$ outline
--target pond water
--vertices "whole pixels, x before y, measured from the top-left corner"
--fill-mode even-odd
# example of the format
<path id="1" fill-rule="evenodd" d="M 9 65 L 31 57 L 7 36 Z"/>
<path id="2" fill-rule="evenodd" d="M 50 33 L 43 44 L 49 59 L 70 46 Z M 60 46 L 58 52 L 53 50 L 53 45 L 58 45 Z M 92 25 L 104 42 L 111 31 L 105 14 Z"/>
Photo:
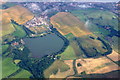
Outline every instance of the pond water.
<path id="1" fill-rule="evenodd" d="M 30 50 L 32 54 L 31 53 L 31 57 L 39 57 L 40 58 L 46 55 L 50 55 L 57 52 L 61 50 L 64 44 L 64 43 L 63 39 L 62 39 L 55 34 L 47 34 L 46 36 L 34 38 L 25 38 L 23 39 L 25 43 L 25 44 Z"/>

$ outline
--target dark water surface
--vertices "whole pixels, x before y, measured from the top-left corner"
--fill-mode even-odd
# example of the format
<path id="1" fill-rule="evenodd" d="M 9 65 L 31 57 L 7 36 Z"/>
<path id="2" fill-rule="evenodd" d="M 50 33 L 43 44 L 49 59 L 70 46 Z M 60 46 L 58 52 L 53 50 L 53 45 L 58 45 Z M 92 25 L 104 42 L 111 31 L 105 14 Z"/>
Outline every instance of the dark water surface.
<path id="1" fill-rule="evenodd" d="M 30 50 L 32 54 L 31 53 L 31 57 L 39 57 L 40 58 L 46 55 L 50 55 L 57 52 L 61 50 L 64 44 L 64 41 L 59 37 L 55 34 L 47 34 L 47 35 L 43 37 L 31 38 L 25 38 L 23 39 L 25 43 L 25 44 Z"/>

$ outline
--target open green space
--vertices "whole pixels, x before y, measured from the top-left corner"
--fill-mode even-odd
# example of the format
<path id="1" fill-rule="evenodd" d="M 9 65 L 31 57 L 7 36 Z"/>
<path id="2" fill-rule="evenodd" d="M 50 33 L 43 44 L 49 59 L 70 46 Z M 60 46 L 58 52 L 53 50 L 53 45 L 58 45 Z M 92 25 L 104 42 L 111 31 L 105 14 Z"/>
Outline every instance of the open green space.
<path id="1" fill-rule="evenodd" d="M 7 43 L 6 45 L 2 45 L 2 53 L 3 53 L 8 49 L 9 45 Z"/>
<path id="2" fill-rule="evenodd" d="M 12 23 L 15 29 L 16 29 L 15 32 L 12 33 L 12 35 L 20 38 L 24 37 L 26 34 L 26 33 L 23 28 L 23 27 L 16 24 Z"/>
<path id="3" fill-rule="evenodd" d="M 0 80 L 2 79 L 2 64 L 1 66 L 2 62 L 2 57 L 0 57 Z"/>
<path id="4" fill-rule="evenodd" d="M 14 64 L 12 58 L 5 58 L 4 60 L 3 58 L 2 65 L 2 77 L 5 78 L 15 72 L 20 68 Z"/>
<path id="5" fill-rule="evenodd" d="M 69 40 L 74 38 L 75 36 L 71 33 L 68 34 L 64 36 L 68 39 L 69 39 Z"/>
<path id="6" fill-rule="evenodd" d="M 76 56 L 74 51 L 72 47 L 72 46 L 69 45 L 64 52 L 58 55 L 59 56 L 61 56 L 61 59 L 64 60 L 76 59 Z"/>
<path id="7" fill-rule="evenodd" d="M 12 24 L 11 23 L 1 24 L 0 22 L 0 25 L 2 25 L 2 32 L 1 30 L 2 35 L 1 33 L 0 36 L 2 36 L 2 37 L 9 34 L 13 33 L 15 30 Z"/>
<path id="8" fill-rule="evenodd" d="M 78 44 L 75 39 L 76 37 L 71 33 L 68 34 L 64 36 L 69 40 L 70 44 L 69 45 L 64 52 L 58 55 L 59 56 L 61 56 L 61 60 L 71 60 L 72 58 L 72 60 L 82 57 L 84 54 L 82 50 L 80 48 Z"/>
<path id="9" fill-rule="evenodd" d="M 98 36 L 103 39 L 103 40 L 108 42 L 111 46 L 112 48 L 118 52 L 118 37 L 113 35 L 113 37 L 111 37 L 107 36 L 116 33 L 114 32 L 116 29 L 116 31 L 120 30 L 118 27 L 118 22 L 119 24 L 118 20 L 118 16 L 115 14 L 109 11 L 105 10 L 100 10 L 93 8 L 92 9 L 88 9 L 80 10 L 71 11 L 71 13 L 82 21 L 86 24 L 87 20 L 88 21 L 87 28 L 97 36 Z M 107 29 L 111 28 L 112 31 L 113 29 L 113 32 L 112 32 Z M 102 27 L 106 26 L 107 27 L 106 29 Z M 107 39 L 105 38 L 109 38 L 109 40 Z"/>
<path id="10" fill-rule="evenodd" d="M 89 19 L 92 23 L 96 23 L 105 26 L 103 25 L 107 26 L 110 25 L 112 27 L 116 30 L 118 30 L 118 20 L 117 15 L 109 11 L 105 10 L 100 10 L 96 9 L 92 8 L 94 9 L 89 9 L 81 10 L 71 11 L 72 14 L 77 17 L 82 21 L 85 22 Z"/>
<path id="11" fill-rule="evenodd" d="M 21 71 L 11 78 L 29 78 L 32 74 L 26 70 L 23 70 Z"/>
<path id="12" fill-rule="evenodd" d="M 6 40 L 8 41 L 6 42 L 10 42 L 14 40 L 12 39 L 18 38 L 18 39 L 22 38 L 26 36 L 26 32 L 24 31 L 23 26 L 18 25 L 14 23 L 11 23 L 11 24 L 15 30 L 15 31 L 10 34 L 6 35 L 2 37 L 3 41 Z"/>

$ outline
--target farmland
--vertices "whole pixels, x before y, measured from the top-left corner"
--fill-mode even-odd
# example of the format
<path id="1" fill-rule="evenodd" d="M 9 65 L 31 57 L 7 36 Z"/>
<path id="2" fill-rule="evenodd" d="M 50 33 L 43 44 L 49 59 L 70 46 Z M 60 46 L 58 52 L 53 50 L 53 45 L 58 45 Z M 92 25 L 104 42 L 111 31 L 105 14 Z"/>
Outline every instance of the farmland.
<path id="1" fill-rule="evenodd" d="M 5 58 L 4 60 L 3 58 L 2 65 L 2 73 L 3 71 L 2 75 L 3 73 L 2 77 L 4 78 L 10 75 L 15 72 L 20 68 L 14 64 L 12 58 Z"/>
<path id="2" fill-rule="evenodd" d="M 83 22 L 82 22 L 77 18 L 72 15 L 72 14 L 64 12 L 60 12 L 60 13 L 55 14 L 57 15 L 52 16 L 50 20 L 51 20 L 51 22 L 55 28 L 57 28 L 59 32 L 63 35 L 68 35 L 66 34 L 71 33 L 77 37 L 84 36 L 84 35 L 93 34 L 86 29 L 88 28 L 85 28 L 85 26 Z"/>
<path id="3" fill-rule="evenodd" d="M 21 71 L 11 78 L 29 78 L 31 75 L 31 73 L 26 70 L 23 70 Z"/>
<path id="4" fill-rule="evenodd" d="M 118 26 L 118 16 L 115 14 L 109 11 L 105 10 L 92 9 L 89 9 L 85 10 L 81 10 L 71 11 L 71 15 L 72 14 L 81 20 L 82 22 L 87 23 L 87 28 L 94 34 L 100 37 L 106 41 L 110 42 L 109 43 L 112 47 L 114 49 L 118 52 L 119 52 L 118 49 L 118 44 L 117 46 L 118 42 L 118 38 L 119 38 L 116 34 L 119 29 Z M 106 29 L 105 27 L 106 25 Z M 110 31 L 109 29 L 110 27 Z"/>
<path id="5" fill-rule="evenodd" d="M 1 10 L 0 11 L 1 13 L 2 11 L 2 15 L 0 15 L 1 18 L 2 16 L 2 20 L 1 19 L 0 21 L 2 21 L 2 30 L 1 29 L 0 31 L 2 31 L 2 33 L 1 37 L 2 36 L 13 33 L 15 30 L 15 29 L 11 23 L 11 19 L 15 21 L 20 24 L 22 24 L 26 23 L 26 22 L 34 17 L 32 13 L 25 8 L 18 5 L 11 7 L 7 9 Z M 15 13 L 17 14 L 12 14 Z"/>
<path id="6" fill-rule="evenodd" d="M 44 71 L 44 76 L 47 78 L 49 78 L 50 75 L 55 74 L 60 70 L 60 72 L 64 72 L 70 69 L 68 65 L 63 62 L 65 61 L 60 60 L 56 60 L 51 66 Z M 61 67 L 61 65 L 62 65 L 62 66 Z"/>
<path id="7" fill-rule="evenodd" d="M 31 2 L 32 3 L 23 2 L 25 3 L 18 2 L 20 3 L 10 3 L 12 4 L 7 3 L 3 4 L 4 7 L 0 11 L 2 12 L 2 16 L 0 15 L 3 19 L 0 19 L 2 25 L 2 29 L 0 31 L 4 34 L 1 34 L 2 38 L 1 42 L 2 46 L 0 47 L 2 51 L 1 50 L 0 59 L 2 55 L 2 68 L 3 73 L 1 73 L 3 78 L 33 78 L 31 79 L 38 78 L 64 78 L 75 77 L 84 78 L 84 75 L 92 77 L 91 74 L 95 75 L 99 74 L 105 76 L 104 74 L 117 70 L 119 70 L 119 62 L 120 62 L 119 58 L 118 42 L 118 36 L 119 38 L 118 29 L 118 22 L 117 15 L 109 11 L 104 9 L 94 8 L 80 8 L 81 3 L 74 3 L 70 2 L 66 3 L 57 2 L 53 3 L 37 3 Z M 91 5 L 86 3 L 85 5 Z"/>
<path id="8" fill-rule="evenodd" d="M 26 32 L 23 30 L 22 26 L 17 25 L 14 23 L 11 24 L 14 26 L 15 30 L 16 31 L 12 33 L 13 36 L 21 38 L 25 36 L 26 36 Z"/>
<path id="9" fill-rule="evenodd" d="M 74 51 L 72 47 L 70 46 L 68 46 L 66 50 L 62 53 L 59 55 L 57 56 L 61 56 L 62 61 L 63 60 L 76 59 L 76 56 Z"/>
<path id="10" fill-rule="evenodd" d="M 84 54 L 85 54 L 90 57 L 95 56 L 97 56 L 95 55 L 99 53 L 97 52 L 104 53 L 106 52 L 106 49 L 103 49 L 104 45 L 101 41 L 97 40 L 97 36 L 90 32 L 85 25 L 84 22 L 80 21 L 77 17 L 75 17 L 71 14 L 69 13 L 61 12 L 59 13 L 58 13 L 51 18 L 51 22 L 55 28 L 57 28 L 60 33 L 64 35 L 68 40 L 69 38 L 70 44 L 70 46 L 71 44 L 73 48 L 77 57 L 82 56 L 83 56 L 83 52 L 84 50 Z M 91 37 L 95 38 L 96 39 L 91 39 Z M 68 24 L 69 23 L 71 24 Z"/>
<path id="11" fill-rule="evenodd" d="M 9 45 L 3 45 L 2 48 L 2 53 L 3 53 L 8 49 Z"/>

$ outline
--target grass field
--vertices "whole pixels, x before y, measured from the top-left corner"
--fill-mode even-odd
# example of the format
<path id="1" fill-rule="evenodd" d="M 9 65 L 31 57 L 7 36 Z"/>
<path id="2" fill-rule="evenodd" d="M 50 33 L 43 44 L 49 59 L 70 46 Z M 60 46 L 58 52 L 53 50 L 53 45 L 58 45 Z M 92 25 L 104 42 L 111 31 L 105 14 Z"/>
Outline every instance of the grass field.
<path id="1" fill-rule="evenodd" d="M 5 78 L 15 72 L 16 72 L 17 69 L 18 71 L 19 67 L 14 64 L 12 60 L 12 58 L 5 58 L 4 60 L 3 58 L 2 65 L 2 77 Z"/>
<path id="2" fill-rule="evenodd" d="M 96 39 L 94 39 L 94 40 L 89 37 L 89 36 L 84 36 L 79 38 L 79 41 L 81 45 L 80 46 L 82 46 L 82 48 L 85 50 L 89 56 L 93 56 L 97 54 L 97 52 L 104 53 L 108 50 L 103 48 L 103 47 L 105 47 L 104 44 L 100 41 Z M 98 51 L 96 52 L 96 51 Z"/>
<path id="3" fill-rule="evenodd" d="M 0 79 L 2 79 L 2 65 L 0 65 Z M 2 64 L 2 57 L 0 57 L 0 64 Z"/>
<path id="4" fill-rule="evenodd" d="M 50 75 L 55 74 L 59 71 L 58 70 L 59 68 L 60 72 L 62 72 L 66 71 L 70 69 L 68 65 L 63 62 L 65 61 L 57 60 L 51 65 L 51 66 L 44 71 L 44 74 L 45 78 L 49 78 Z"/>
<path id="5" fill-rule="evenodd" d="M 2 53 L 3 53 L 8 49 L 9 45 L 7 43 L 6 45 L 2 45 Z"/>
<path id="6" fill-rule="evenodd" d="M 75 37 L 72 33 L 68 33 L 70 34 L 65 35 L 66 38 L 70 40 L 74 38 Z"/>
<path id="7" fill-rule="evenodd" d="M 10 22 L 11 22 L 11 19 L 15 21 L 19 24 L 23 24 L 26 23 L 26 22 L 34 17 L 34 15 L 29 11 L 25 8 L 21 6 L 17 5 L 12 7 L 11 7 L 7 9 L 1 10 L 0 11 L 1 13 L 2 11 L 2 15 L 0 15 L 0 17 L 2 17 L 2 19 L 0 19 L 1 22 L 2 20 L 2 30 L 1 29 L 0 31 L 2 31 L 2 34 L 1 36 L 3 36 L 11 33 L 15 31 L 14 27 L 12 26 Z"/>
<path id="8" fill-rule="evenodd" d="M 77 59 L 81 57 L 82 57 L 83 53 L 84 54 L 80 48 L 79 47 L 76 41 L 74 40 L 75 36 L 71 33 L 68 34 L 64 36 L 69 40 L 70 43 L 66 50 L 62 53 L 57 56 L 61 56 L 61 60 L 72 60 Z"/>
<path id="9" fill-rule="evenodd" d="M 15 30 L 16 31 L 11 34 L 14 36 L 16 36 L 20 38 L 24 37 L 26 34 L 26 33 L 22 27 L 23 26 L 19 26 L 17 25 L 12 23 L 13 27 L 14 25 Z"/>
<path id="10" fill-rule="evenodd" d="M 61 56 L 61 60 L 65 60 L 76 59 L 76 56 L 74 51 L 72 47 L 73 46 L 68 46 L 66 50 L 62 53 L 57 56 Z"/>
<path id="11" fill-rule="evenodd" d="M 23 70 L 21 71 L 14 76 L 10 78 L 30 78 L 28 77 L 32 76 L 32 74 L 26 70 Z"/>
<path id="12" fill-rule="evenodd" d="M 118 20 L 117 15 L 109 11 L 105 10 L 91 9 L 90 9 L 85 10 L 87 9 L 83 10 L 71 11 L 72 14 L 77 17 L 82 21 L 85 22 L 89 19 L 93 19 L 89 21 L 92 23 L 97 23 L 101 25 L 106 26 L 110 25 L 112 27 L 116 30 L 118 30 Z M 96 30 L 92 30 L 92 29 L 97 28 L 95 26 L 97 25 L 92 26 L 94 25 L 90 25 L 89 27 L 94 33 L 94 31 L 102 32 L 102 30 L 104 34 L 104 30 L 98 29 L 101 31 Z"/>

